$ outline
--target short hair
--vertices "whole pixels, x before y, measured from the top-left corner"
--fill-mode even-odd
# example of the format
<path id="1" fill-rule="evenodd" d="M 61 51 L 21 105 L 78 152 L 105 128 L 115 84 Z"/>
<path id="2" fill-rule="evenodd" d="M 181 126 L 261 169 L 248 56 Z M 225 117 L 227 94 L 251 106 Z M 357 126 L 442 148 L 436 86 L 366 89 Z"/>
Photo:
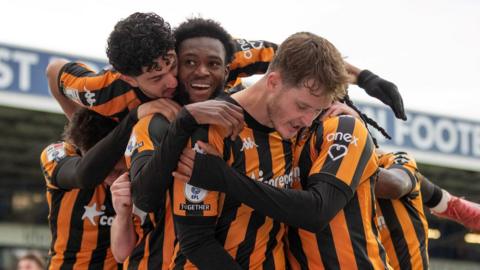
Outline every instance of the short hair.
<path id="1" fill-rule="evenodd" d="M 18 263 L 23 260 L 30 260 L 35 262 L 39 268 L 44 269 L 46 268 L 46 266 L 45 262 L 42 257 L 34 253 L 27 253 L 27 254 L 19 258 L 18 258 L 17 262 L 17 266 L 18 268 Z"/>
<path id="2" fill-rule="evenodd" d="M 201 37 L 207 37 L 219 40 L 223 44 L 225 51 L 225 63 L 228 64 L 233 60 L 234 48 L 233 40 L 231 36 L 219 23 L 215 21 L 210 19 L 198 18 L 191 18 L 186 21 L 180 24 L 174 31 L 174 35 L 176 40 L 175 47 L 178 53 L 181 43 L 187 39 Z"/>
<path id="3" fill-rule="evenodd" d="M 166 56 L 168 51 L 174 49 L 175 42 L 170 25 L 161 17 L 154 13 L 141 13 L 137 12 L 118 22 L 115 26 L 108 39 L 106 52 L 110 63 L 117 71 L 125 75 L 132 76 L 140 76 L 143 72 L 142 67 L 147 67 L 148 71 L 156 68 L 158 64 L 154 61 L 162 56 Z"/>
<path id="4" fill-rule="evenodd" d="M 315 94 L 322 86 L 326 88 L 326 93 L 336 99 L 341 99 L 345 95 L 348 84 L 348 78 L 343 59 L 339 51 L 327 40 L 314 34 L 307 32 L 300 32 L 292 35 L 285 40 L 279 47 L 274 58 L 270 64 L 269 71 L 276 71 L 280 72 L 283 82 L 290 86 L 298 87 L 303 86 L 309 89 L 312 94 Z"/>
<path id="5" fill-rule="evenodd" d="M 82 151 L 86 152 L 107 135 L 119 124 L 111 119 L 99 114 L 94 111 L 82 108 L 75 112 L 71 120 L 65 128 L 63 135 L 64 140 L 74 145 Z"/>

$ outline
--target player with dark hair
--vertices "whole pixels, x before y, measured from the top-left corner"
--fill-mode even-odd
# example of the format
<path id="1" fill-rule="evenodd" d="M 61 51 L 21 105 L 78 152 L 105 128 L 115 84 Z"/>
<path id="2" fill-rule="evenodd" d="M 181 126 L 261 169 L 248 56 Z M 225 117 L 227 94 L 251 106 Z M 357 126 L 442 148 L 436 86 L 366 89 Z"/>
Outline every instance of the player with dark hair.
<path id="1" fill-rule="evenodd" d="M 156 107 L 157 102 L 153 101 L 144 104 L 133 110 L 119 123 L 90 110 L 83 109 L 76 112 L 66 127 L 63 135 L 64 141 L 52 144 L 45 148 L 41 155 L 41 163 L 47 187 L 47 201 L 49 205 L 49 222 L 52 235 L 52 243 L 50 249 L 49 269 L 59 269 L 63 267 L 88 267 L 92 269 L 116 269 L 117 265 L 111 253 L 110 246 L 110 226 L 115 213 L 112 205 L 110 192 L 108 188 L 115 179 L 126 170 L 123 154 L 124 150 L 121 146 L 126 144 L 132 129 L 139 117 L 143 117 L 155 112 L 162 112 L 162 108 Z"/>
<path id="2" fill-rule="evenodd" d="M 294 137 L 299 129 L 310 125 L 314 118 L 336 98 L 341 98 L 345 93 L 347 76 L 340 53 L 326 40 L 313 34 L 302 32 L 290 36 L 280 47 L 266 75 L 254 85 L 233 95 L 232 100 L 244 108 L 246 126 L 238 138 L 233 142 L 223 139 L 222 132 L 211 126 L 206 129 L 199 129 L 192 135 L 191 146 L 200 141 L 212 143 L 228 162 L 229 166 L 279 187 L 289 187 L 289 180 L 297 170 L 293 165 L 293 142 L 289 139 Z M 285 226 L 279 222 L 263 215 L 261 211 L 247 207 L 231 197 L 185 184 L 175 179 L 173 190 L 173 210 L 180 250 L 176 254 L 173 269 L 191 269 L 195 267 L 202 269 L 255 269 L 259 267 L 266 269 L 282 269 L 286 268 L 282 242 Z M 207 254 L 217 254 L 213 258 Z"/>
<path id="3" fill-rule="evenodd" d="M 64 60 L 57 60 L 49 64 L 47 68 L 47 75 L 52 95 L 58 100 L 64 111 L 68 119 L 76 108 L 75 104 L 88 108 L 108 117 L 118 120 L 126 116 L 130 110 L 147 101 L 154 98 L 172 98 L 177 85 L 176 74 L 177 59 L 174 49 L 175 40 L 172 34 L 170 25 L 159 16 L 154 13 L 134 13 L 125 19 L 118 21 L 109 37 L 107 48 L 107 56 L 114 69 L 109 69 L 96 73 L 86 66 L 82 64 L 74 62 L 69 63 Z M 178 109 L 178 105 L 166 99 L 164 106 L 172 107 L 172 110 Z"/>
<path id="4" fill-rule="evenodd" d="M 175 235 L 173 231 L 173 224 L 167 191 L 173 180 L 170 172 L 174 169 L 182 149 L 182 145 L 189 139 L 186 135 L 183 143 L 178 141 L 183 136 L 175 136 L 173 140 L 164 139 L 169 126 L 169 121 L 160 115 L 154 115 L 141 120 L 135 127 L 126 153 L 129 166 L 131 170 L 132 186 L 127 177 L 121 177 L 117 183 L 112 186 L 114 205 L 117 212 L 112 229 L 112 247 L 113 253 L 117 260 L 123 262 L 128 255 L 129 257 L 124 266 L 128 269 L 167 269 L 172 258 Z M 197 111 L 202 107 L 192 103 L 206 100 L 224 94 L 223 89 L 228 71 L 228 63 L 225 59 L 233 59 L 233 46 L 230 35 L 215 21 L 199 18 L 193 18 L 183 23 L 174 31 L 178 41 L 177 46 L 179 77 L 179 89 L 183 96 L 182 100 L 186 105 L 180 114 L 190 114 L 199 122 L 203 121 L 201 113 L 206 114 L 210 113 L 216 117 L 228 117 L 228 115 L 217 114 L 213 107 L 201 112 Z M 179 148 L 176 154 L 167 151 L 174 148 Z M 132 198 L 130 190 L 132 188 L 134 207 L 131 202 Z M 241 112 L 236 113 L 242 118 Z M 209 101 L 212 104 L 219 101 Z M 132 220 L 132 207 L 134 215 Z"/>

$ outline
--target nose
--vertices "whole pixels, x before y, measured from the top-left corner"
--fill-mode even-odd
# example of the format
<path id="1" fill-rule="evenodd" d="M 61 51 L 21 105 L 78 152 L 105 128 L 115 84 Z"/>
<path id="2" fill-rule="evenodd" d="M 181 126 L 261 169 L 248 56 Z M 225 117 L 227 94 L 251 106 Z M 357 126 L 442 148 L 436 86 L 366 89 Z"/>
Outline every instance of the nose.
<path id="1" fill-rule="evenodd" d="M 176 71 L 174 72 L 170 72 L 168 75 L 168 77 L 166 83 L 167 88 L 176 88 L 178 83 L 176 76 Z"/>
<path id="2" fill-rule="evenodd" d="M 195 72 L 197 76 L 205 76 L 209 74 L 209 71 L 206 65 L 202 64 L 201 64 L 196 68 Z"/>

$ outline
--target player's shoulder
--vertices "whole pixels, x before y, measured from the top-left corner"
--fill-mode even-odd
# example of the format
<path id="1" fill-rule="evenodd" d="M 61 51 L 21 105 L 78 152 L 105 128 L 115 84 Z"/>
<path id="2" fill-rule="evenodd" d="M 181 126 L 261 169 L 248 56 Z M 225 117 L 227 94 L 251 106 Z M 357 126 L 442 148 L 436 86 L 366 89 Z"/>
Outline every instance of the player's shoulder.
<path id="1" fill-rule="evenodd" d="M 386 168 L 393 166 L 404 166 L 411 167 L 415 169 L 417 168 L 417 163 L 412 155 L 406 152 L 400 151 L 396 151 L 398 152 L 392 152 L 385 154 L 380 157 L 380 165 L 385 168 Z"/>
<path id="2" fill-rule="evenodd" d="M 57 163 L 64 158 L 68 156 L 77 156 L 79 155 L 76 148 L 73 145 L 63 141 L 59 141 L 54 143 L 53 143 L 45 147 L 42 152 L 41 157 L 42 164 L 44 164 L 50 162 L 57 162 Z"/>

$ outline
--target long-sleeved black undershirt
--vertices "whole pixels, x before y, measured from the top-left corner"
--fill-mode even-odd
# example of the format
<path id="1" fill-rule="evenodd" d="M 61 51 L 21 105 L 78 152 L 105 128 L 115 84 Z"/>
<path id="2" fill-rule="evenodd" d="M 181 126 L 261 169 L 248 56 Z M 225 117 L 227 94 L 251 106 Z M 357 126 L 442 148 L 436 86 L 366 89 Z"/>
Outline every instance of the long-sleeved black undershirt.
<path id="1" fill-rule="evenodd" d="M 176 168 L 178 160 L 192 133 L 198 126 L 192 115 L 184 107 L 179 113 L 175 121 L 169 124 L 165 118 L 159 115 L 154 116 L 149 128 L 149 134 L 154 146 L 154 151 L 144 151 L 138 154 L 132 161 L 132 166 L 130 170 L 130 175 L 132 183 L 132 195 L 135 206 L 146 212 L 155 212 L 160 209 L 164 201 L 164 195 L 167 190 L 173 183 L 172 171 Z"/>
<path id="2" fill-rule="evenodd" d="M 97 143 L 82 156 L 70 156 L 61 160 L 53 173 L 53 178 L 59 188 L 66 189 L 72 189 L 76 188 L 85 189 L 94 188 L 98 185 L 103 182 L 120 158 L 122 158 L 133 127 L 138 120 L 137 115 L 137 109 L 134 109 L 105 137 Z"/>
<path id="3" fill-rule="evenodd" d="M 219 157 L 196 153 L 194 168 L 189 184 L 209 190 L 224 192 L 265 215 L 294 227 L 302 228 L 314 232 L 321 231 L 330 221 L 348 202 L 353 196 L 354 190 L 343 182 L 328 174 L 319 173 L 309 176 L 304 190 L 284 189 L 279 189 L 264 183 L 253 180 L 230 167 Z"/>

